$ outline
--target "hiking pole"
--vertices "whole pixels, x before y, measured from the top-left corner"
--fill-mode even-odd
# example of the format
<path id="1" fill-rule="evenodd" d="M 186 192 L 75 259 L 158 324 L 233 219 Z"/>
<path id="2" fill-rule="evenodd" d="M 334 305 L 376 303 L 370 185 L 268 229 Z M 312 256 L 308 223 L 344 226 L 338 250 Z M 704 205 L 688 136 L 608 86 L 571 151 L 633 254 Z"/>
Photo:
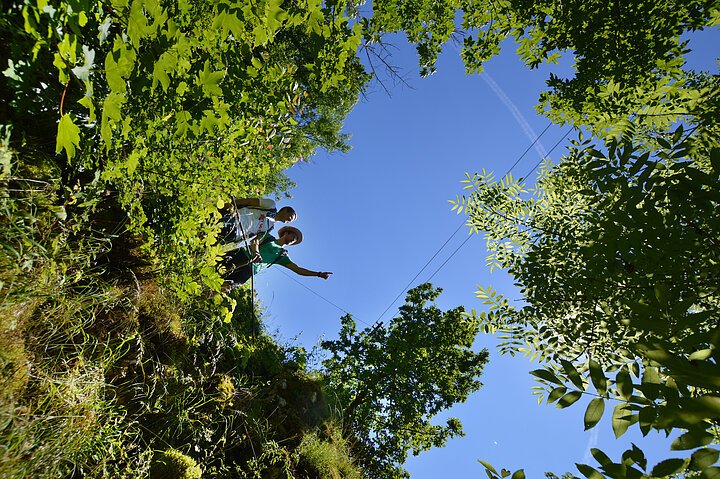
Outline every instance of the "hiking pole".
<path id="1" fill-rule="evenodd" d="M 252 264 L 252 259 L 248 258 L 249 261 L 242 266 L 250 264 L 251 270 L 251 299 L 252 315 L 251 326 L 252 336 L 254 340 L 255 338 L 256 316 L 254 300 L 255 302 L 254 279 L 254 268 Z M 238 227 L 239 226 L 245 245 L 246 254 L 249 258 L 250 250 L 248 240 L 241 222 L 239 213 L 234 196 L 232 200 L 235 211 L 235 216 Z"/>

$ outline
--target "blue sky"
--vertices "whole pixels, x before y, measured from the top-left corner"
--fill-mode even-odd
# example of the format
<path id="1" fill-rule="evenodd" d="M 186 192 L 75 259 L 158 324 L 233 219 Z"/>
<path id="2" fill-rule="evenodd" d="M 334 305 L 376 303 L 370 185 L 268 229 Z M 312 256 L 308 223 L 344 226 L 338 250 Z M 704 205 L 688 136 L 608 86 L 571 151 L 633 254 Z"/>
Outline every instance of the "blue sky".
<path id="1" fill-rule="evenodd" d="M 305 233 L 303 244 L 289 248 L 290 256 L 301 267 L 334 273 L 329 280 L 300 277 L 277 265 L 255 278 L 255 285 L 265 309 L 266 327 L 285 341 L 298 343 L 310 350 L 322 338 L 336 338 L 343 310 L 352 313 L 361 327 L 374 323 L 419 270 L 465 220 L 451 211 L 449 201 L 462 192 L 464 173 L 488 169 L 502 176 L 550 122 L 537 115 L 534 108 L 549 70 L 530 71 L 516 58 L 512 44 L 488 65 L 483 75 L 466 76 L 457 52 L 451 45 L 440 58 L 436 75 L 424 79 L 418 78 L 415 52 L 398 37 L 393 62 L 406 72 L 410 86 L 392 85 L 389 96 L 377 85 L 356 107 L 347 120 L 345 130 L 352 135 L 352 151 L 345 155 L 318 154 L 307 163 L 294 166 L 288 174 L 297 184 L 292 199 L 278 201 L 279 206 L 290 204 L 300 213 L 295 225 Z M 629 433 L 619 441 L 614 440 L 608 413 L 593 431 L 583 432 L 584 401 L 564 410 L 540 404 L 530 390 L 535 383 L 527 372 L 540 366 L 521 357 L 502 357 L 494 350 L 495 338 L 481 335 L 476 346 L 489 348 L 491 356 L 482 379 L 485 386 L 466 403 L 458 406 L 449 413 L 462 419 L 467 437 L 451 441 L 447 447 L 411 458 L 406 466 L 414 479 L 486 477 L 477 458 L 511 470 L 524 468 L 529 478 L 542 477 L 544 471 L 577 473 L 574 462 L 595 463 L 589 455 L 589 447 L 599 447 L 616 460 L 633 440 L 651 459 L 671 457 L 668 440 L 659 435 L 649 438 Z M 443 309 L 464 305 L 467 309 L 483 307 L 474 295 L 478 285 L 490 285 L 512 298 L 519 298 L 506 274 L 486 269 L 484 241 L 476 234 L 433 276 L 433 284 L 445 290 L 436 303 Z M 720 38 L 717 30 L 693 38 L 692 66 L 717 71 L 714 63 Z M 543 149 L 548 152 L 568 129 L 552 126 L 512 171 L 521 177 L 535 166 Z M 467 229 L 463 227 L 412 285 L 426 281 L 468 236 Z M 559 160 L 567 140 L 548 156 L 554 161 Z M 386 321 L 402 302 L 402 296 L 383 317 Z M 555 73 L 567 72 L 568 64 L 555 67 Z"/>

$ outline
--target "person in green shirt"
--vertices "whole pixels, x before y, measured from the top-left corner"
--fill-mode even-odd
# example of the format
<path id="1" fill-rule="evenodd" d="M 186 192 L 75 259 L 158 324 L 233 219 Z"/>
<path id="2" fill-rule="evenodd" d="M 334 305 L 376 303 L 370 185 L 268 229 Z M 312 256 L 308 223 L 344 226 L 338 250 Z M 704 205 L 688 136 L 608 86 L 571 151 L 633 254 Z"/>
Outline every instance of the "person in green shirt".
<path id="1" fill-rule="evenodd" d="M 253 275 L 275 264 L 281 265 L 302 276 L 314 276 L 328 279 L 332 272 L 317 272 L 299 266 L 293 263 L 284 247 L 296 245 L 303 241 L 303 236 L 300 230 L 291 226 L 285 226 L 279 230 L 277 239 L 268 233 L 255 252 L 252 246 L 250 253 L 244 248 L 232 251 L 226 256 L 222 263 L 226 271 L 224 278 L 226 282 L 225 289 L 231 290 L 247 281 Z"/>

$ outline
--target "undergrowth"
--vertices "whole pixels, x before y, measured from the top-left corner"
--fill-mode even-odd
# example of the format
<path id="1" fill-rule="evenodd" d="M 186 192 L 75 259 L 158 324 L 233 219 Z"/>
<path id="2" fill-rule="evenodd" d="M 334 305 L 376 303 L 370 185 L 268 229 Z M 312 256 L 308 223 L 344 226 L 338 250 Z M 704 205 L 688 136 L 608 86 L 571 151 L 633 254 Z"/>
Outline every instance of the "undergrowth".
<path id="1" fill-rule="evenodd" d="M 13 158 L 0 180 L 0 221 L 3 232 L 0 257 L 0 478 L 164 478 L 229 477 L 338 478 L 360 477 L 334 424 L 332 409 L 325 398 L 322 380 L 306 371 L 306 352 L 299 348 L 281 344 L 267 334 L 248 290 L 240 288 L 228 295 L 204 291 L 190 299 L 177 297 L 173 272 L 158 267 L 158 259 L 142 249 L 142 239 L 129 236 L 111 190 L 96 178 L 81 186 L 67 187 L 57 175 L 51 160 L 14 157 L 5 142 L 1 153 Z"/>

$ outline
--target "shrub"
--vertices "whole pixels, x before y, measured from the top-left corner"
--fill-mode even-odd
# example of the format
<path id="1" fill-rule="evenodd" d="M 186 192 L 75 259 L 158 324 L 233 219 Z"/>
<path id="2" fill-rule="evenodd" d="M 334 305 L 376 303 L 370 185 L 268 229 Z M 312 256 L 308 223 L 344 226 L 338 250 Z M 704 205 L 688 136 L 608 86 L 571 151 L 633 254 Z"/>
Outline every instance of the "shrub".
<path id="1" fill-rule="evenodd" d="M 175 449 L 169 449 L 162 452 L 153 462 L 150 473 L 151 479 L 199 479 L 202 475 L 202 470 L 192 458 Z"/>
<path id="2" fill-rule="evenodd" d="M 317 474 L 318 479 L 359 479 L 361 475 L 358 468 L 354 464 L 349 454 L 347 444 L 338 431 L 328 427 L 328 437 L 323 440 L 317 432 L 310 433 L 304 436 L 298 448 L 300 459 L 300 464 L 311 472 Z"/>

